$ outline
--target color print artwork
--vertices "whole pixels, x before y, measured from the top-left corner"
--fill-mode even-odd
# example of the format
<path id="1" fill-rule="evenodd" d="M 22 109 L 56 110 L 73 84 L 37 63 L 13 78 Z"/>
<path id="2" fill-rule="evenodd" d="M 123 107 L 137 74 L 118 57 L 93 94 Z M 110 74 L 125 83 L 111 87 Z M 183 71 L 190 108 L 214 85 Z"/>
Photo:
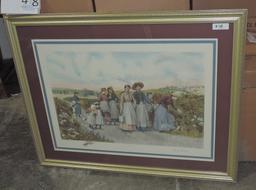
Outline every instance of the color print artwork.
<path id="1" fill-rule="evenodd" d="M 36 40 L 32 41 L 45 104 L 47 110 L 48 120 L 52 137 L 56 150 L 132 156 L 157 157 L 191 160 L 199 160 L 214 161 L 215 131 L 215 110 L 217 59 L 217 39 L 146 39 L 126 40 Z"/>

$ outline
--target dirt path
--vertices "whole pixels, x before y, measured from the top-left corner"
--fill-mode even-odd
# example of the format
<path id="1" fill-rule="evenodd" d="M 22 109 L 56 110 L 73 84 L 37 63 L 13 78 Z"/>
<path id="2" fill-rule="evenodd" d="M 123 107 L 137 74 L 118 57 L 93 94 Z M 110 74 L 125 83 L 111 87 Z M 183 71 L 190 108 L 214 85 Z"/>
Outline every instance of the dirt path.
<path id="1" fill-rule="evenodd" d="M 86 122 L 87 121 L 80 120 L 81 125 L 82 127 L 82 131 L 84 130 L 88 130 L 93 131 L 103 137 L 114 142 L 132 144 L 137 144 L 158 145 L 170 145 L 180 147 L 189 147 L 198 148 L 202 147 L 203 143 L 203 139 L 201 138 L 194 138 L 169 134 L 156 131 L 152 130 L 148 130 L 143 132 L 139 131 L 127 132 L 123 131 L 116 126 L 114 125 L 107 125 L 102 127 L 102 129 L 95 129 L 93 130 L 89 128 Z"/>
<path id="2" fill-rule="evenodd" d="M 120 130 L 117 125 L 106 125 L 101 128 L 103 129 L 94 129 L 94 130 L 88 127 L 88 124 L 85 119 L 79 119 L 79 123 L 81 124 L 81 132 L 86 131 L 93 131 L 108 140 L 119 143 L 136 144 L 157 145 L 168 145 L 180 147 L 195 148 L 201 148 L 203 145 L 203 139 L 201 138 L 195 138 L 177 135 L 173 135 L 165 133 L 152 130 L 148 130 L 143 132 L 139 131 L 128 132 Z M 82 114 L 85 111 L 83 110 L 82 110 Z"/>

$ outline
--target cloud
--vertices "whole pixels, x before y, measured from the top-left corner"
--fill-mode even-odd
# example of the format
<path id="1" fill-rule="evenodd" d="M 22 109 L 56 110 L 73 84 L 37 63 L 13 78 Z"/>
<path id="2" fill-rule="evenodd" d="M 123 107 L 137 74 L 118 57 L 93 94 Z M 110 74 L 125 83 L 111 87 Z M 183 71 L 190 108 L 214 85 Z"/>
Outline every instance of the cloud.
<path id="1" fill-rule="evenodd" d="M 128 52 L 122 51 L 110 52 L 76 52 L 74 51 L 69 53 L 58 51 L 50 51 L 46 60 L 47 67 L 49 71 L 48 75 L 52 84 L 67 84 L 80 87 L 82 86 L 96 90 L 102 87 L 112 86 L 116 88 L 123 88 L 124 83 L 129 83 L 131 84 L 136 81 L 143 81 L 145 85 L 145 88 L 152 88 L 161 87 L 169 85 L 202 85 L 204 82 L 204 58 L 204 53 L 188 52 L 173 53 L 171 52 Z"/>

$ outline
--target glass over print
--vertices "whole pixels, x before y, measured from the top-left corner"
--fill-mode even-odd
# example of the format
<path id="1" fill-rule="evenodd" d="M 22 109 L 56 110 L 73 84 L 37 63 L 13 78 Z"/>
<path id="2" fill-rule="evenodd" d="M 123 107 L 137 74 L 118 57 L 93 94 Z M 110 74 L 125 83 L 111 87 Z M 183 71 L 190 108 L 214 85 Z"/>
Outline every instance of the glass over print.
<path id="1" fill-rule="evenodd" d="M 155 157 L 174 157 L 178 159 L 199 159 L 211 161 L 215 159 L 213 146 L 215 139 L 215 112 L 217 53 L 217 39 L 164 39 L 128 40 L 120 39 L 113 40 L 32 40 L 37 67 L 44 94 L 44 102 L 47 108 L 52 138 L 56 149 L 61 150 L 118 154 Z"/>

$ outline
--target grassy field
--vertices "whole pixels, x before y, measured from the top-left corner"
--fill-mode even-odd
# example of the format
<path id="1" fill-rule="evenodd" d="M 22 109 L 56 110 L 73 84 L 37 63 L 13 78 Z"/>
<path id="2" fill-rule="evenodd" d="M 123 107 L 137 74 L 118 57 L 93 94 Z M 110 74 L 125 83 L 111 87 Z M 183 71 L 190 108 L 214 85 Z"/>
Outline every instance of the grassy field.
<path id="1" fill-rule="evenodd" d="M 62 138 L 65 139 L 80 140 L 93 141 L 108 142 L 112 142 L 102 137 L 92 131 L 87 130 L 83 130 L 83 132 L 81 132 L 81 127 L 80 123 L 72 118 L 72 110 L 68 103 L 64 101 L 61 99 L 55 97 L 54 100 L 56 106 L 58 118 L 59 125 L 61 133 Z"/>
<path id="2" fill-rule="evenodd" d="M 169 134 L 188 136 L 197 138 L 198 137 L 202 137 L 204 129 L 203 130 L 204 122 L 204 96 L 202 92 L 204 89 L 196 88 L 193 90 L 180 89 L 173 87 L 171 88 L 166 88 L 152 89 L 143 92 L 148 93 L 163 95 L 174 95 L 175 97 L 173 100 L 173 106 L 169 106 L 168 111 L 174 115 L 177 128 L 176 130 L 168 132 Z M 91 104 L 97 101 L 97 96 L 94 95 L 92 96 L 93 93 L 90 91 L 91 94 L 87 96 L 79 96 L 80 98 L 81 107 L 87 111 Z M 72 101 L 72 93 L 67 94 L 54 94 L 58 97 L 60 97 L 59 100 L 64 99 L 63 103 Z M 120 96 L 121 91 L 117 91 L 117 95 Z M 69 109 L 68 113 L 72 111 Z"/>
<path id="3" fill-rule="evenodd" d="M 97 99 L 95 98 L 90 98 L 84 97 L 80 97 L 80 101 L 81 107 L 85 110 L 89 110 L 87 109 L 91 107 L 89 106 L 97 101 Z M 64 100 L 70 102 L 72 101 L 72 96 L 68 97 L 65 97 Z"/>

